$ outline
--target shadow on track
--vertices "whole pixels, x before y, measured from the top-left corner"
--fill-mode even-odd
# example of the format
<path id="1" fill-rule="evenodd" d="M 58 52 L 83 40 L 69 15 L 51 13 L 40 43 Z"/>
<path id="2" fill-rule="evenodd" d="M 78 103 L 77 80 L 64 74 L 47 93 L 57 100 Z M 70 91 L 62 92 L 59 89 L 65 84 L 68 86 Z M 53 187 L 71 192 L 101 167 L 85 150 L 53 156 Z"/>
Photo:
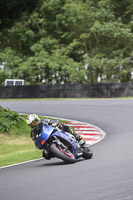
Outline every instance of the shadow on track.
<path id="1" fill-rule="evenodd" d="M 84 160 L 85 159 L 78 159 L 80 160 L 76 160 L 75 163 L 65 163 L 64 161 L 58 161 L 50 163 L 45 163 L 41 165 L 42 167 L 53 166 L 58 166 L 71 165 L 76 164 L 78 162 L 80 162 Z"/>

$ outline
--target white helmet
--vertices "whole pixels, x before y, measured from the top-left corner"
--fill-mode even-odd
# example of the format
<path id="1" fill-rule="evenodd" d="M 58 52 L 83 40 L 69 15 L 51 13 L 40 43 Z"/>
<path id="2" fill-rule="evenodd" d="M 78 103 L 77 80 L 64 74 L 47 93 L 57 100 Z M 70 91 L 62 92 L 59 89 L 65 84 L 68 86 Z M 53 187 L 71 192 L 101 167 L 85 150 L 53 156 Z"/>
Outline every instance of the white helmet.
<path id="1" fill-rule="evenodd" d="M 39 115 L 33 114 L 31 114 L 27 117 L 26 122 L 30 127 L 31 129 L 35 129 L 38 124 L 38 122 L 39 124 L 41 120 L 40 119 L 38 116 Z"/>

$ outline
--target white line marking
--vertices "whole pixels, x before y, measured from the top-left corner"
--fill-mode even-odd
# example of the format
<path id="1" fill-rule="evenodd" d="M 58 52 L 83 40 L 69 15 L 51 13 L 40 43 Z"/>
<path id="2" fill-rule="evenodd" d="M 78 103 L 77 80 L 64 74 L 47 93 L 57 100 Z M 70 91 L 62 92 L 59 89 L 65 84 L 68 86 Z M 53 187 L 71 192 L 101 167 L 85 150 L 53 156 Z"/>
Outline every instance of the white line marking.
<path id="1" fill-rule="evenodd" d="M 78 131 L 88 131 L 99 132 L 97 129 L 93 128 L 75 128 L 77 132 Z"/>
<path id="2" fill-rule="evenodd" d="M 88 133 L 89 134 L 93 134 L 98 135 L 96 134 L 100 135 L 99 134 L 103 135 L 99 132 L 95 131 L 90 131 L 80 130 L 76 130 L 76 133 L 80 133 L 87 134 Z"/>
<path id="3" fill-rule="evenodd" d="M 10 165 L 2 167 L 0 167 L 0 169 L 2 169 L 6 168 L 20 165 L 32 162 L 37 161 L 44 159 L 45 158 L 39 158 L 41 159 L 36 159 L 28 161 L 27 161 L 20 163 Z"/>

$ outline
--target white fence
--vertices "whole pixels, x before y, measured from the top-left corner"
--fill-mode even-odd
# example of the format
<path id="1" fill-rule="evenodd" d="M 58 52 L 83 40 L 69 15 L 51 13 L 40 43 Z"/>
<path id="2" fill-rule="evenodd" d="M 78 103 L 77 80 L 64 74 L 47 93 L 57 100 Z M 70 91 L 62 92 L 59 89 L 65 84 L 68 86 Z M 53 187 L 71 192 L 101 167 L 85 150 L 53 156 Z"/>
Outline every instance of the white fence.
<path id="1" fill-rule="evenodd" d="M 22 79 L 6 79 L 5 82 L 5 86 L 19 86 L 24 85 L 24 80 Z"/>

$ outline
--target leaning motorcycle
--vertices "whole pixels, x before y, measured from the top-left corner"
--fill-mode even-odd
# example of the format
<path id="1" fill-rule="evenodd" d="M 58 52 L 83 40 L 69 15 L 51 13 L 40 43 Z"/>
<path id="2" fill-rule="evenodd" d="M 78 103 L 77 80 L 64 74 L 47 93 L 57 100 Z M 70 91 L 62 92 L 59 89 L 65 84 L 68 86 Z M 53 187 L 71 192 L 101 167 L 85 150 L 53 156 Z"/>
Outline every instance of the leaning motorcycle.
<path id="1" fill-rule="evenodd" d="M 87 145 L 85 145 L 81 146 L 77 141 L 73 135 L 67 132 L 61 130 L 57 128 L 52 127 L 44 123 L 42 131 L 35 140 L 36 147 L 39 149 L 45 149 L 53 156 L 51 157 L 56 157 L 62 160 L 67 163 L 73 163 L 78 159 L 82 157 L 85 159 L 91 159 L 93 155 L 92 151 L 89 149 Z"/>

